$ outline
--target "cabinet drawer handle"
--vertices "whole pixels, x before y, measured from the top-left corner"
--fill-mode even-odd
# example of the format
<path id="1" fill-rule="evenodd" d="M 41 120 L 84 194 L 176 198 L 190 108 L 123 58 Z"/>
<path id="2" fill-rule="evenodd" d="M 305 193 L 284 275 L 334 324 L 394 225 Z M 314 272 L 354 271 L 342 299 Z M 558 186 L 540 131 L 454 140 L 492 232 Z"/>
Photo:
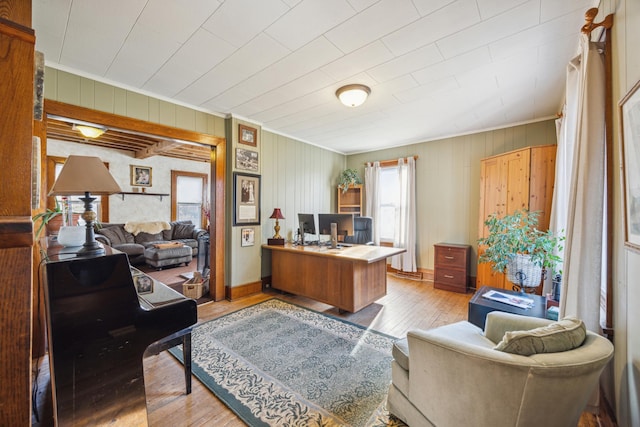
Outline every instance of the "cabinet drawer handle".
<path id="1" fill-rule="evenodd" d="M 455 276 L 445 274 L 444 277 L 449 279 L 453 279 L 454 277 Z"/>
<path id="2" fill-rule="evenodd" d="M 443 256 L 447 259 L 453 259 L 456 257 L 452 256 Z"/>

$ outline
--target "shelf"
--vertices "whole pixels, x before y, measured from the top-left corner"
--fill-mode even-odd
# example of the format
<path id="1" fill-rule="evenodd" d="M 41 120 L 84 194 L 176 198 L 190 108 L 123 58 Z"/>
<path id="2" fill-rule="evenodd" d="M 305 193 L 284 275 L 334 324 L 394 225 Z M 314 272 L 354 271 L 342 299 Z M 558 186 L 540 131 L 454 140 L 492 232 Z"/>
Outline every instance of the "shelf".
<path id="1" fill-rule="evenodd" d="M 158 193 L 138 192 L 119 192 L 121 193 L 116 193 L 121 195 L 123 200 L 125 199 L 125 195 L 131 195 L 152 196 L 156 196 L 160 197 L 160 202 L 164 196 L 168 196 L 171 194 L 165 193 Z"/>

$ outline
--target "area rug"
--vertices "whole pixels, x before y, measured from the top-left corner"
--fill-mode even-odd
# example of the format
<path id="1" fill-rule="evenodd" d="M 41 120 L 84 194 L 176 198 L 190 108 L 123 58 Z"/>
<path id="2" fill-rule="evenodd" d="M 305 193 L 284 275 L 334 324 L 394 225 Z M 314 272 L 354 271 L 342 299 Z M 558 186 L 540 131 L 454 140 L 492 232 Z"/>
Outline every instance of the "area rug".
<path id="1" fill-rule="evenodd" d="M 226 315 L 195 327 L 192 334 L 192 351 L 193 373 L 202 382 L 249 426 L 395 426 L 404 424 L 389 415 L 385 408 L 387 392 L 391 379 L 391 351 L 394 338 L 347 322 L 276 299 L 264 302 Z M 182 353 L 179 346 L 170 351 L 182 362 Z"/>

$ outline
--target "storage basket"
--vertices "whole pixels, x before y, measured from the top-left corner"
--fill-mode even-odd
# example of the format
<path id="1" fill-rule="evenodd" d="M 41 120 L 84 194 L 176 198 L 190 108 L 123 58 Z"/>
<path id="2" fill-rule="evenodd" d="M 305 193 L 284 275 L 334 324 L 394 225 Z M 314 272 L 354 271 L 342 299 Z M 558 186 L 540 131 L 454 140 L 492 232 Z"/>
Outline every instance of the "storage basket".
<path id="1" fill-rule="evenodd" d="M 542 267 L 535 265 L 531 260 L 531 255 L 523 254 L 516 254 L 516 256 L 510 260 L 507 266 L 507 279 L 513 283 L 519 286 L 531 288 L 534 288 L 540 285 L 542 278 Z"/>
<path id="2" fill-rule="evenodd" d="M 205 281 L 200 274 L 194 274 L 193 278 L 186 281 L 183 285 L 183 293 L 186 297 L 194 299 L 198 299 L 204 295 L 206 290 L 204 284 Z"/>

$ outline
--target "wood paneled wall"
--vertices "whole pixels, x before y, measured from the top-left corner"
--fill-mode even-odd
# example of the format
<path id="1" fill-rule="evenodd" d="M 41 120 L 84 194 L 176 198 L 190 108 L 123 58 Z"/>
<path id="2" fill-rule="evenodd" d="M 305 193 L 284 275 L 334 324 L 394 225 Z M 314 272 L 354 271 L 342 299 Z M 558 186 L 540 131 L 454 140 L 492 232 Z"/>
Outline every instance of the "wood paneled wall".
<path id="1" fill-rule="evenodd" d="M 32 264 L 33 230 L 31 218 L 31 166 L 32 158 L 34 66 L 35 37 L 31 25 L 31 1 L 0 1 L 0 96 L 3 106 L 0 119 L 0 206 L 0 385 L 0 425 L 13 426 L 30 425 L 31 388 Z"/>
<path id="2" fill-rule="evenodd" d="M 490 156 L 529 146 L 556 144 L 555 124 L 553 120 L 545 121 L 474 134 L 420 143 L 384 150 L 348 156 L 347 167 L 358 169 L 364 178 L 364 162 L 393 159 L 415 155 L 419 156 L 416 166 L 417 230 L 417 267 L 423 269 L 433 269 L 434 255 L 434 244 L 441 242 L 472 245 L 471 276 L 476 276 L 479 202 L 480 159 Z"/>

